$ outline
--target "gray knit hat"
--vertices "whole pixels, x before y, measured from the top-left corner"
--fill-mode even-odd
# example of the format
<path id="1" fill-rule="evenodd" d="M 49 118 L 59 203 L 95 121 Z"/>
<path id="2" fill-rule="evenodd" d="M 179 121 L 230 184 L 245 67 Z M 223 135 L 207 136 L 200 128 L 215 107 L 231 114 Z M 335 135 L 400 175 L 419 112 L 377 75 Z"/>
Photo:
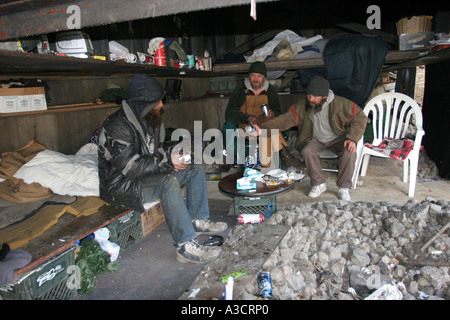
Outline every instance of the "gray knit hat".
<path id="1" fill-rule="evenodd" d="M 267 76 L 267 69 L 265 63 L 261 61 L 257 61 L 255 62 L 254 62 L 250 65 L 248 73 L 258 73 L 264 75 L 266 78 Z"/>
<path id="2" fill-rule="evenodd" d="M 314 76 L 310 81 L 306 89 L 306 94 L 310 95 L 319 96 L 323 96 L 327 97 L 329 93 L 329 88 L 330 88 L 328 80 L 322 77 L 318 76 Z"/>

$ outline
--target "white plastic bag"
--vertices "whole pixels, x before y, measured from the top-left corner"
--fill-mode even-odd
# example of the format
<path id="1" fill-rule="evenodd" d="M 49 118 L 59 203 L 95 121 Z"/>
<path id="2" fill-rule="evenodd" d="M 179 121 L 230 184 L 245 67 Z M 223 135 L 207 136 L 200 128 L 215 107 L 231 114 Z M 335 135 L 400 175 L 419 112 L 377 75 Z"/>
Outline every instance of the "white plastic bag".
<path id="1" fill-rule="evenodd" d="M 403 295 L 397 286 L 392 284 L 387 284 L 374 291 L 372 294 L 365 298 L 365 300 L 402 300 L 403 296 Z"/>
<path id="2" fill-rule="evenodd" d="M 118 257 L 120 249 L 120 246 L 117 244 L 109 241 L 110 232 L 109 229 L 105 228 L 101 228 L 94 232 L 95 238 L 95 239 L 99 244 L 102 250 L 106 251 L 110 256 L 111 258 L 111 262 L 114 262 Z"/>

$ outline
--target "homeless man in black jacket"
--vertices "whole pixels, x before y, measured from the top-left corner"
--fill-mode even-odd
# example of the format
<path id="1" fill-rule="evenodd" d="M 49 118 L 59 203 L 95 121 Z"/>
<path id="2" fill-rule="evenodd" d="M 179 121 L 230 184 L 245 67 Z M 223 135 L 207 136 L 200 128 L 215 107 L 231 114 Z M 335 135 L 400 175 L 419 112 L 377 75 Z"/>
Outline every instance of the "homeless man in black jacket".
<path id="1" fill-rule="evenodd" d="M 157 80 L 145 74 L 137 74 L 131 79 L 128 90 L 128 99 L 122 102 L 122 108 L 108 117 L 105 121 L 99 135 L 99 160 L 100 198 L 117 207 L 142 211 L 146 209 L 145 205 L 160 199 L 167 223 L 176 247 L 177 260 L 183 262 L 209 262 L 220 256 L 221 248 L 200 245 L 196 239 L 196 232 L 207 233 L 222 232 L 228 227 L 225 222 L 210 222 L 209 217 L 209 209 L 204 166 L 185 163 L 181 160 L 179 152 L 172 152 L 164 144 L 165 130 L 161 118 L 162 99 L 164 95 L 164 90 Z M 180 186 L 186 184 L 186 205 L 183 199 Z"/>

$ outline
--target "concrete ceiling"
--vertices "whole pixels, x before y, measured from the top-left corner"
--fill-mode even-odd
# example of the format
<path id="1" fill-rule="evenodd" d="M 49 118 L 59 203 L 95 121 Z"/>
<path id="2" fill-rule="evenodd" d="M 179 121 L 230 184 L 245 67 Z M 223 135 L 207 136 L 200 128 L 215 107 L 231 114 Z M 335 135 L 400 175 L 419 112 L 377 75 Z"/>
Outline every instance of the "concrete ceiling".
<path id="1" fill-rule="evenodd" d="M 166 0 L 160 1 L 154 0 L 31 0 L 1 0 L 0 5 L 0 40 L 12 39 L 34 35 L 73 29 L 73 23 L 77 13 L 68 9 L 72 4 L 79 7 L 79 28 L 83 28 L 132 20 L 150 18 L 181 13 L 241 5 L 247 5 L 250 15 L 250 5 L 253 0 Z M 256 0 L 256 5 L 260 3 L 282 1 L 284 0 Z"/>
<path id="2" fill-rule="evenodd" d="M 228 7 L 239 6 L 250 14 L 252 0 L 0 0 L 0 40 L 9 40 L 41 34 L 46 34 L 73 29 L 79 29 L 135 20 L 154 18 L 192 12 L 215 11 Z M 403 16 L 422 15 L 432 15 L 437 11 L 449 10 L 450 2 L 429 0 L 425 3 L 410 2 L 409 0 L 394 1 L 389 3 L 371 0 L 343 1 L 318 0 L 314 1 L 292 0 L 255 0 L 257 9 L 272 3 L 284 3 L 280 12 L 274 12 L 274 15 L 284 14 L 287 19 L 294 19 L 300 23 L 307 20 L 327 21 L 335 25 L 338 21 L 346 23 L 356 23 L 365 26 L 368 16 L 366 10 L 370 4 L 377 4 L 381 9 L 381 16 L 382 20 L 396 21 Z M 70 6 L 75 5 L 79 12 L 71 11 Z M 240 23 L 237 21 L 230 21 L 231 25 Z M 270 18 L 264 22 L 272 23 Z M 72 24 L 78 22 L 77 28 Z"/>

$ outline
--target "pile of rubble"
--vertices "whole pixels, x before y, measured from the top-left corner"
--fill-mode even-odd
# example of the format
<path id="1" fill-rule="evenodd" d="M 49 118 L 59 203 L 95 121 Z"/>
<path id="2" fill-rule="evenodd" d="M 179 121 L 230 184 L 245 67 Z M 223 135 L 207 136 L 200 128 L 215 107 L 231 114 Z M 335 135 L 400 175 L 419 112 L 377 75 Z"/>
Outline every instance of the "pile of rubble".
<path id="1" fill-rule="evenodd" d="M 435 162 L 429 158 L 427 154 L 425 149 L 421 151 L 420 152 L 418 168 L 417 177 L 419 179 L 440 179 L 439 175 L 439 171 L 437 167 Z"/>
<path id="2" fill-rule="evenodd" d="M 402 205 L 385 202 L 356 202 L 334 201 L 290 205 L 283 208 L 263 223 L 256 225 L 237 225 L 231 231 L 223 247 L 224 253 L 223 258 L 206 266 L 200 277 L 205 280 L 194 285 L 207 286 L 224 274 L 224 270 L 233 270 L 233 264 L 254 261 L 256 256 L 265 257 L 258 269 L 271 272 L 273 287 L 273 298 L 282 300 L 303 299 L 321 300 L 374 299 L 450 299 L 450 277 L 449 272 L 450 240 L 448 227 L 450 223 L 450 202 L 428 198 L 421 202 L 413 199 Z M 235 294 L 235 299 L 258 299 L 258 291 L 254 273 Z M 275 226 L 287 226 L 287 231 L 278 241 L 271 253 L 265 248 L 264 242 L 270 235 L 266 231 Z M 258 240 L 252 243 L 251 238 L 258 236 Z"/>

